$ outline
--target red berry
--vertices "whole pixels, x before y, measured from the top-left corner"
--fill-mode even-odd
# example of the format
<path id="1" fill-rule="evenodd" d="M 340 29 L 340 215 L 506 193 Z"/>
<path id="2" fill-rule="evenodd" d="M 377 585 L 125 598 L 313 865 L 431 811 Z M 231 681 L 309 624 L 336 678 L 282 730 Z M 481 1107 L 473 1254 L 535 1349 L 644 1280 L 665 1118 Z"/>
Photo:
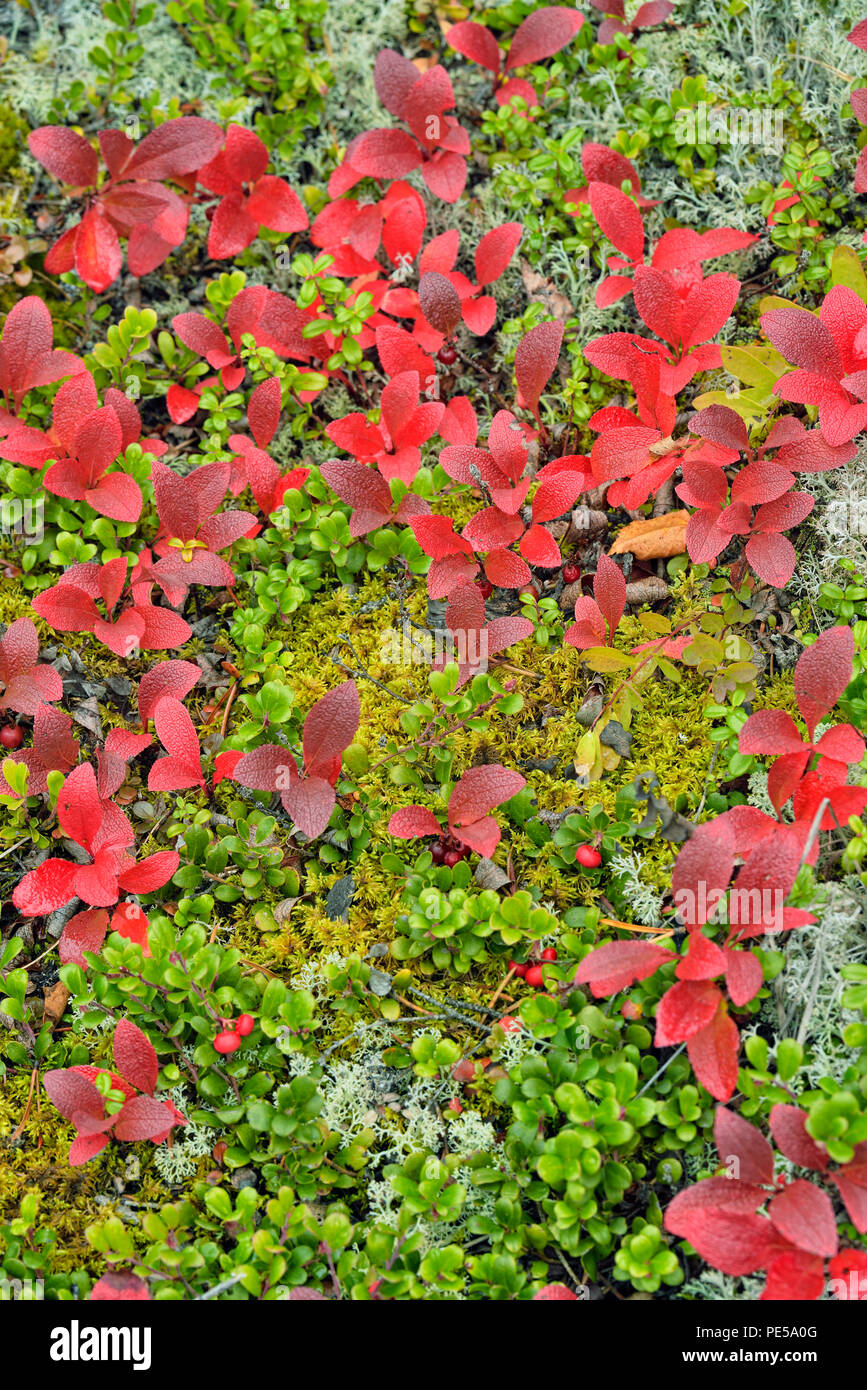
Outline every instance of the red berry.
<path id="1" fill-rule="evenodd" d="M 3 747 L 14 750 L 20 747 L 23 741 L 23 730 L 16 724 L 10 724 L 0 727 L 0 743 Z"/>
<path id="2" fill-rule="evenodd" d="M 255 1021 L 253 1017 L 248 1014 L 242 1014 L 237 1021 L 235 1027 L 238 1034 L 242 1037 L 248 1036 L 255 1028 Z"/>
<path id="3" fill-rule="evenodd" d="M 434 863 L 438 865 L 444 862 L 446 852 L 445 845 L 440 840 L 434 842 L 430 850 Z"/>
<path id="4" fill-rule="evenodd" d="M 510 1015 L 504 1015 L 499 1021 L 504 1030 L 508 1032 L 515 1032 L 522 1031 L 522 1025 L 517 1019 Z"/>
<path id="5" fill-rule="evenodd" d="M 538 592 L 533 586 L 526 586 L 519 591 L 519 600 L 523 603 L 535 603 L 538 597 Z"/>
<path id="6" fill-rule="evenodd" d="M 524 977 L 528 968 L 528 963 L 520 963 L 510 959 L 509 965 L 513 972 L 519 976 Z"/>
<path id="7" fill-rule="evenodd" d="M 488 599 L 493 592 L 493 585 L 487 581 L 483 580 L 477 580 L 476 584 L 484 599 Z"/>
<path id="8" fill-rule="evenodd" d="M 642 1017 L 643 1013 L 642 1007 L 639 1003 L 628 1000 L 625 1001 L 620 1010 L 622 1017 L 628 1021 L 636 1021 Z"/>
<path id="9" fill-rule="evenodd" d="M 566 584 L 571 584 L 578 581 L 581 577 L 581 568 L 576 564 L 571 563 L 564 566 L 562 573 L 563 579 Z"/>
<path id="10" fill-rule="evenodd" d="M 528 967 L 525 974 L 525 979 L 527 984 L 537 988 L 543 986 L 543 974 L 541 965 L 535 964 Z"/>
<path id="11" fill-rule="evenodd" d="M 454 348 L 448 344 L 444 344 L 437 354 L 437 358 L 443 365 L 450 366 L 456 362 L 458 354 Z"/>
<path id="12" fill-rule="evenodd" d="M 447 1108 L 458 1116 L 463 1112 L 463 1107 L 457 1098 L 454 1098 L 449 1101 Z"/>
<path id="13" fill-rule="evenodd" d="M 582 866 L 586 868 L 597 868 L 601 863 L 601 856 L 598 850 L 589 844 L 582 844 L 577 847 L 575 855 L 576 861 Z"/>
<path id="14" fill-rule="evenodd" d="M 542 961 L 552 962 L 557 960 L 557 952 L 555 948 L 550 947 L 543 950 L 541 957 Z"/>
<path id="15" fill-rule="evenodd" d="M 444 863 L 447 867 L 452 868 L 463 859 L 463 854 L 457 851 L 451 850 L 445 853 L 444 858 Z"/>
<path id="16" fill-rule="evenodd" d="M 216 1035 L 213 1045 L 216 1051 L 221 1054 L 227 1054 L 232 1053 L 240 1048 L 241 1044 L 241 1038 L 237 1031 L 223 1031 Z"/>

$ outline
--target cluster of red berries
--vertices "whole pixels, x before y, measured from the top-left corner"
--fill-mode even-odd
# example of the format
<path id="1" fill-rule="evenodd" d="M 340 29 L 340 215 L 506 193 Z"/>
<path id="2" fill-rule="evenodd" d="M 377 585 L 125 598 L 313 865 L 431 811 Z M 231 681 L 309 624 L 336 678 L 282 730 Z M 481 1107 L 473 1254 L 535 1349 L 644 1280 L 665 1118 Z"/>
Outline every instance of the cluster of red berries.
<path id="1" fill-rule="evenodd" d="M 20 747 L 23 741 L 23 732 L 20 726 L 14 723 L 3 725 L 0 729 L 0 745 L 7 749 L 14 750 Z"/>
<path id="2" fill-rule="evenodd" d="M 581 577 L 581 567 L 574 563 L 567 563 L 562 570 L 562 576 L 565 584 L 571 584 L 577 582 Z"/>
<path id="3" fill-rule="evenodd" d="M 549 947 L 542 950 L 540 962 L 526 962 L 522 963 L 512 960 L 508 963 L 515 974 L 525 979 L 526 983 L 535 988 L 543 988 L 544 984 L 541 962 L 546 962 L 552 962 L 557 960 L 557 952 L 555 948 Z"/>
<path id="4" fill-rule="evenodd" d="M 233 1025 L 230 1020 L 221 1020 L 226 1025 L 225 1029 L 216 1035 L 213 1045 L 216 1051 L 221 1054 L 231 1054 L 240 1048 L 242 1039 L 252 1033 L 256 1025 L 253 1017 L 248 1014 L 242 1014 Z"/>
<path id="5" fill-rule="evenodd" d="M 575 858 L 577 863 L 585 868 L 598 868 L 602 861 L 600 852 L 590 844 L 585 843 L 576 847 Z"/>
<path id="6" fill-rule="evenodd" d="M 463 844 L 451 835 L 444 835 L 432 845 L 430 851 L 435 865 L 443 864 L 447 867 L 451 868 L 470 854 L 469 847 Z"/>

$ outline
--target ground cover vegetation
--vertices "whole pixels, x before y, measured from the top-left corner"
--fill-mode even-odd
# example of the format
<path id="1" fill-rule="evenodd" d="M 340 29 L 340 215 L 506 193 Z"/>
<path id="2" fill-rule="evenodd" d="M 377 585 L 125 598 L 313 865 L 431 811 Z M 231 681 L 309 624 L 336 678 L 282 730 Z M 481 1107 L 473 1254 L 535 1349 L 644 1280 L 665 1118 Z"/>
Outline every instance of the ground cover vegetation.
<path id="1" fill-rule="evenodd" d="M 0 995 L 0 1278 L 36 1282 L 47 1299 L 233 1300 L 867 1299 L 867 484 L 867 214 L 867 21 L 850 0 L 590 0 L 576 7 L 395 0 L 376 8 L 314 0 L 14 0 L 0 17 Z"/>

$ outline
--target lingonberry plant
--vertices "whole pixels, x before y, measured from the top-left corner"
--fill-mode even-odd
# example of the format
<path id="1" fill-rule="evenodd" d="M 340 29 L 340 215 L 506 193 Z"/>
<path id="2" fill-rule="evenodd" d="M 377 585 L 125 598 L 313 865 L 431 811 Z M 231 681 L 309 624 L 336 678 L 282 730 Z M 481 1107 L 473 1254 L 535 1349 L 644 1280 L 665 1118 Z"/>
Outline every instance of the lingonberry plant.
<path id="1" fill-rule="evenodd" d="M 242 90 L 138 91 L 119 36 L 99 48 L 94 77 L 44 102 L 15 183 L 16 230 L 0 240 L 0 713 L 0 1078 L 0 1128 L 16 1157 L 14 1197 L 0 1184 L 0 1275 L 44 1274 L 52 1298 L 467 1299 L 566 1301 L 622 1283 L 644 1297 L 718 1297 L 701 1263 L 729 1282 L 764 1271 L 764 1300 L 866 1297 L 865 980 L 855 924 L 863 886 L 865 591 L 831 583 L 840 552 L 862 568 L 856 469 L 867 426 L 867 282 L 830 151 L 850 170 L 851 115 L 867 124 L 866 88 L 814 129 L 817 106 L 775 72 L 772 92 L 753 91 L 715 62 L 719 93 L 681 72 L 683 29 L 697 63 L 741 12 L 671 26 L 672 4 L 594 1 L 598 30 L 571 6 L 500 6 L 478 19 L 407 15 L 407 42 L 375 55 L 372 87 L 393 125 L 367 106 L 364 84 L 337 99 L 303 151 L 295 146 L 309 79 L 304 46 L 321 24 L 320 6 L 172 3 L 160 21 L 178 44 L 207 31 L 215 68 L 244 69 Z M 698 134 L 705 98 L 759 117 L 784 107 L 791 196 L 736 200 L 750 156 Z M 134 1236 L 92 1200 L 118 1172 L 109 1139 L 138 1145 L 141 1223 Z M 93 1163 L 72 1214 L 38 1213 L 39 1174 L 60 1168 Z M 769 257 L 785 216 L 809 229 L 805 263 Z M 103 18 L 131 29 L 133 13 L 112 1 Z M 725 1176 L 704 1168 L 712 1138 Z"/>

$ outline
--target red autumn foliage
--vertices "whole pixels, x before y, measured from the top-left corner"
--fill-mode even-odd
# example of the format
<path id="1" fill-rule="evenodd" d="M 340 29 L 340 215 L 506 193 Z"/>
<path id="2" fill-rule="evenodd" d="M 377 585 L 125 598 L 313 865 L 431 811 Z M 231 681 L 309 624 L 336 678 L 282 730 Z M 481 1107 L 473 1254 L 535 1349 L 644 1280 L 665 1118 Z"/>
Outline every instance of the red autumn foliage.
<path id="1" fill-rule="evenodd" d="M 24 916 L 40 916 L 58 910 L 76 896 L 92 907 L 114 906 L 122 892 L 147 893 L 163 886 L 178 868 L 179 856 L 175 851 L 160 851 L 137 863 L 128 850 L 135 842 L 134 833 L 125 815 L 110 801 L 101 799 L 92 765 L 85 763 L 75 767 L 66 779 L 58 797 L 57 818 L 63 835 L 85 850 L 89 862 L 82 863 L 56 858 L 48 858 L 22 878 L 13 892 L 13 904 Z"/>
<path id="2" fill-rule="evenodd" d="M 626 604 L 626 583 L 622 572 L 617 564 L 603 553 L 599 558 L 593 586 L 594 598 L 582 596 L 576 600 L 574 612 L 576 621 L 564 634 L 564 641 L 579 650 L 599 646 L 611 645 Z"/>
<path id="3" fill-rule="evenodd" d="M 330 178 L 329 193 L 333 199 L 366 177 L 390 180 L 399 179 L 420 166 L 423 180 L 431 193 L 449 203 L 455 203 L 463 191 L 467 175 L 466 157 L 470 152 L 469 135 L 455 118 L 445 114 L 456 105 L 451 82 L 443 66 L 436 64 L 420 74 L 412 63 L 394 50 L 384 48 L 377 56 L 374 73 L 376 90 L 382 104 L 409 127 L 408 131 L 397 128 L 380 128 L 363 132 L 349 143 L 343 162 Z"/>
<path id="4" fill-rule="evenodd" d="M 277 356 L 307 362 L 311 356 L 309 343 L 301 336 L 307 318 L 290 299 L 261 285 L 243 288 L 230 303 L 226 317 L 227 336 L 213 320 L 199 313 L 185 313 L 173 317 L 172 327 L 182 343 L 218 371 L 223 386 L 230 391 L 236 390 L 244 379 L 247 371 L 239 356 L 243 336 L 250 333 L 258 346 L 270 348 Z M 167 393 L 167 408 L 174 423 L 182 423 L 191 418 L 199 408 L 199 393 L 174 383 Z"/>
<path id="5" fill-rule="evenodd" d="M 624 0 L 590 0 L 591 4 L 606 16 L 599 26 L 595 40 L 600 44 L 617 43 L 619 35 L 625 35 L 630 38 L 640 30 L 661 24 L 667 19 L 674 9 L 673 0 L 647 0 L 641 5 L 631 21 L 627 21 Z"/>
<path id="6" fill-rule="evenodd" d="M 488 858 L 493 854 L 500 839 L 499 825 L 489 812 L 521 791 L 526 784 L 523 776 L 496 763 L 469 769 L 452 788 L 448 805 L 448 827 L 451 834 L 473 851 Z M 411 805 L 394 813 L 389 822 L 388 833 L 398 838 L 407 839 L 442 834 L 441 825 L 430 811 L 418 805 Z"/>
<path id="7" fill-rule="evenodd" d="M 116 1073 L 88 1065 L 47 1071 L 42 1079 L 46 1092 L 60 1114 L 74 1125 L 77 1133 L 67 1160 L 74 1166 L 89 1161 L 106 1147 L 111 1136 L 130 1143 L 149 1139 L 155 1144 L 161 1144 L 176 1126 L 186 1124 L 186 1119 L 169 1100 L 159 1101 L 155 1099 L 159 1068 L 157 1055 L 149 1039 L 137 1026 L 122 1018 L 115 1028 L 113 1042 Z M 121 1093 L 122 1105 L 109 1111 L 104 1097 L 95 1084 L 96 1077 L 110 1077 L 111 1089 Z"/>
<path id="8" fill-rule="evenodd" d="M 506 76 L 511 70 L 536 64 L 562 50 L 578 32 L 584 22 L 584 16 L 574 8 L 563 6 L 543 6 L 526 17 L 515 31 L 504 61 L 501 57 L 497 38 L 487 27 L 472 20 L 465 20 L 451 26 L 446 35 L 446 41 L 450 47 L 494 74 L 494 96 L 499 105 L 505 105 L 516 95 L 524 98 L 530 106 L 537 104 L 536 92 L 528 81 Z"/>
<path id="9" fill-rule="evenodd" d="M 63 684 L 60 674 L 51 666 L 38 664 L 39 640 L 35 626 L 29 618 L 21 617 L 9 625 L 0 641 L 0 710 L 13 710 L 24 715 L 35 715 L 44 702 L 55 702 L 63 697 Z"/>
<path id="10" fill-rule="evenodd" d="M 739 751 L 746 754 L 776 754 L 768 775 L 768 795 L 778 813 L 795 792 L 814 756 L 819 758 L 817 771 L 839 777 L 845 783 L 848 765 L 860 762 L 867 751 L 864 740 L 851 724 L 835 725 L 814 742 L 816 725 L 833 709 L 851 679 L 854 642 L 850 627 L 837 626 L 822 633 L 815 643 L 803 652 L 795 669 L 794 686 L 798 707 L 809 731 L 809 741 L 805 741 L 791 716 L 784 711 L 768 709 L 752 713 L 743 726 L 739 736 Z M 867 802 L 867 789 L 851 788 L 856 797 Z"/>
<path id="11" fill-rule="evenodd" d="M 705 1179 L 678 1193 L 665 1211 L 665 1229 L 689 1242 L 703 1259 L 724 1273 L 737 1276 L 766 1271 L 767 1278 L 761 1301 L 814 1301 L 826 1290 L 826 1259 L 835 1297 L 849 1300 L 853 1293 L 850 1271 L 855 1270 L 854 1297 L 867 1300 L 867 1281 L 862 1277 L 866 1263 L 863 1250 L 838 1250 L 837 1220 L 829 1193 L 814 1183 L 798 1177 L 789 1181 L 775 1176 L 775 1152 L 761 1132 L 740 1115 L 719 1104 L 715 1119 L 715 1144 L 728 1175 Z M 814 1142 L 806 1132 L 806 1112 L 793 1105 L 773 1105 L 769 1128 L 782 1154 L 791 1162 L 833 1181 L 843 1199 L 850 1220 L 862 1234 L 867 1228 L 867 1203 L 863 1202 L 866 1145 L 858 1145 L 854 1161 L 832 1173 L 827 1172 L 829 1158 L 823 1147 Z M 757 1214 L 767 1205 L 767 1215 Z"/>
<path id="12" fill-rule="evenodd" d="M 63 350 L 53 348 L 53 326 L 49 309 L 42 299 L 34 295 L 19 300 L 7 314 L 0 340 L 0 391 L 11 410 L 17 411 L 29 390 L 86 371 L 83 362 L 75 355 Z M 0 434 L 5 434 L 15 422 L 9 412 L 0 410 Z"/>
<path id="13" fill-rule="evenodd" d="M 867 373 L 867 304 L 850 288 L 837 284 L 825 296 L 818 315 L 794 306 L 770 310 L 761 317 L 761 326 L 773 345 L 796 369 L 781 376 L 774 387 L 774 393 L 789 402 L 818 406 L 821 434 L 830 446 L 848 444 L 867 423 Z"/>
<path id="14" fill-rule="evenodd" d="M 247 408 L 248 422 L 253 438 L 240 434 L 231 435 L 228 441 L 229 447 L 239 452 L 231 460 L 229 489 L 236 497 L 247 484 L 261 510 L 267 517 L 281 506 L 287 491 L 301 488 L 311 472 L 308 468 L 296 468 L 283 475 L 274 459 L 267 452 L 267 448 L 277 431 L 281 409 L 281 391 L 279 378 L 270 378 L 259 383 L 251 393 Z"/>
<path id="15" fill-rule="evenodd" d="M 608 257 L 607 268 L 617 273 L 605 277 L 596 289 L 596 305 L 601 308 L 609 307 L 633 290 L 638 269 L 648 269 L 645 257 L 645 230 L 639 207 L 655 205 L 640 197 L 637 175 L 628 161 L 603 147 L 596 146 L 607 158 L 596 155 L 591 163 L 587 189 L 566 194 L 567 201 L 587 201 L 602 232 L 620 254 Z M 747 247 L 757 240 L 756 236 L 729 228 L 712 229 L 703 233 L 684 227 L 669 230 L 661 236 L 652 253 L 649 267 L 665 278 L 670 293 L 683 303 L 702 282 L 701 263 Z M 634 200 L 622 191 L 620 184 L 630 179 Z"/>
<path id="16" fill-rule="evenodd" d="M 430 514 L 429 503 L 410 492 L 405 492 L 396 508 L 389 485 L 381 474 L 359 463 L 334 459 L 321 465 L 320 472 L 332 490 L 353 509 L 349 524 L 350 534 L 354 537 L 362 536 L 393 521 L 400 524 L 407 524 L 413 516 Z"/>
<path id="17" fill-rule="evenodd" d="M 81 562 L 64 571 L 56 585 L 37 595 L 32 604 L 35 612 L 58 632 L 89 632 L 118 656 L 128 658 L 140 651 L 161 650 L 181 647 L 191 635 L 190 625 L 174 610 L 151 603 L 152 583 L 133 580 L 129 587 L 129 601 L 115 617 L 115 610 L 123 595 L 127 579 L 127 561 L 123 556 L 102 565 L 92 562 Z M 106 616 L 102 616 L 98 603 L 103 605 Z"/>
<path id="18" fill-rule="evenodd" d="M 332 442 L 361 462 L 375 462 L 384 480 L 398 479 L 407 484 L 413 481 L 421 461 L 420 446 L 435 434 L 444 411 L 443 403 L 436 401 L 419 402 L 420 385 L 418 373 L 414 370 L 400 373 L 392 378 L 382 391 L 380 406 L 380 424 L 372 425 L 362 412 L 354 412 L 326 426 L 326 434 Z"/>
<path id="19" fill-rule="evenodd" d="M 313 706 L 306 717 L 302 738 L 302 770 L 288 748 L 273 744 L 261 745 L 240 758 L 230 775 L 240 785 L 262 791 L 280 791 L 282 804 L 299 830 L 309 839 L 315 839 L 327 826 L 336 803 L 335 786 L 340 775 L 343 753 L 353 740 L 360 719 L 360 705 L 356 684 L 351 679 L 328 693 Z"/>
<path id="20" fill-rule="evenodd" d="M 109 177 L 100 180 L 99 157 L 85 137 L 64 126 L 42 126 L 28 136 L 28 147 L 36 159 L 63 184 L 74 188 L 83 202 L 82 217 L 64 232 L 45 257 L 45 269 L 55 275 L 74 269 L 89 288 L 100 294 L 118 277 L 122 266 L 121 236 L 128 238 L 127 259 L 130 272 L 138 277 L 156 269 L 185 238 L 189 213 L 189 197 L 195 186 L 195 172 L 214 158 L 224 141 L 220 126 L 198 117 L 182 117 L 165 122 L 136 145 L 120 129 L 99 132 L 99 146 Z M 167 180 L 179 185 L 184 195 L 165 185 Z"/>
<path id="21" fill-rule="evenodd" d="M 726 406 L 714 405 L 696 413 L 689 428 L 708 442 L 697 452 L 683 451 L 683 482 L 675 488 L 680 499 L 697 508 L 686 528 L 687 551 L 695 563 L 712 563 L 736 535 L 748 535 L 743 555 L 762 580 L 778 588 L 787 582 L 795 568 L 796 553 L 790 541 L 780 533 L 808 515 L 814 503 L 808 494 L 790 490 L 797 472 L 825 472 L 849 462 L 855 456 L 851 444 L 829 445 L 819 429 L 807 430 L 802 422 L 788 415 L 775 422 L 762 445 L 753 449 L 743 420 Z M 730 484 L 721 462 L 735 462 L 743 454 L 748 459 Z"/>
<path id="22" fill-rule="evenodd" d="M 485 602 L 478 585 L 462 580 L 449 592 L 444 624 L 453 641 L 456 654 L 447 659 L 457 659 L 459 668 L 458 686 L 463 684 L 485 666 L 488 659 L 525 638 L 533 635 L 534 625 L 530 620 L 518 615 L 498 617 L 490 622 L 486 621 Z M 438 664 L 440 668 L 447 663 L 445 657 Z"/>
<path id="23" fill-rule="evenodd" d="M 201 465 L 183 477 L 156 460 L 151 472 L 157 512 L 162 526 L 154 550 L 160 558 L 154 565 L 141 556 L 133 575 L 133 583 L 140 579 L 157 582 L 171 604 L 182 602 L 192 584 L 214 587 L 235 585 L 234 571 L 217 552 L 233 544 L 256 524 L 256 517 L 249 512 L 231 510 L 216 512 L 228 489 L 231 467 L 228 460 Z"/>
<path id="24" fill-rule="evenodd" d="M 308 218 L 299 197 L 283 179 L 266 173 L 269 157 L 267 147 L 255 133 L 235 124 L 230 124 L 226 133 L 225 146 L 209 162 L 199 168 L 198 181 L 204 189 L 221 196 L 211 220 L 208 242 L 208 254 L 216 259 L 226 259 L 239 254 L 258 236 L 260 224 L 272 230 L 288 234 L 307 229 Z"/>

